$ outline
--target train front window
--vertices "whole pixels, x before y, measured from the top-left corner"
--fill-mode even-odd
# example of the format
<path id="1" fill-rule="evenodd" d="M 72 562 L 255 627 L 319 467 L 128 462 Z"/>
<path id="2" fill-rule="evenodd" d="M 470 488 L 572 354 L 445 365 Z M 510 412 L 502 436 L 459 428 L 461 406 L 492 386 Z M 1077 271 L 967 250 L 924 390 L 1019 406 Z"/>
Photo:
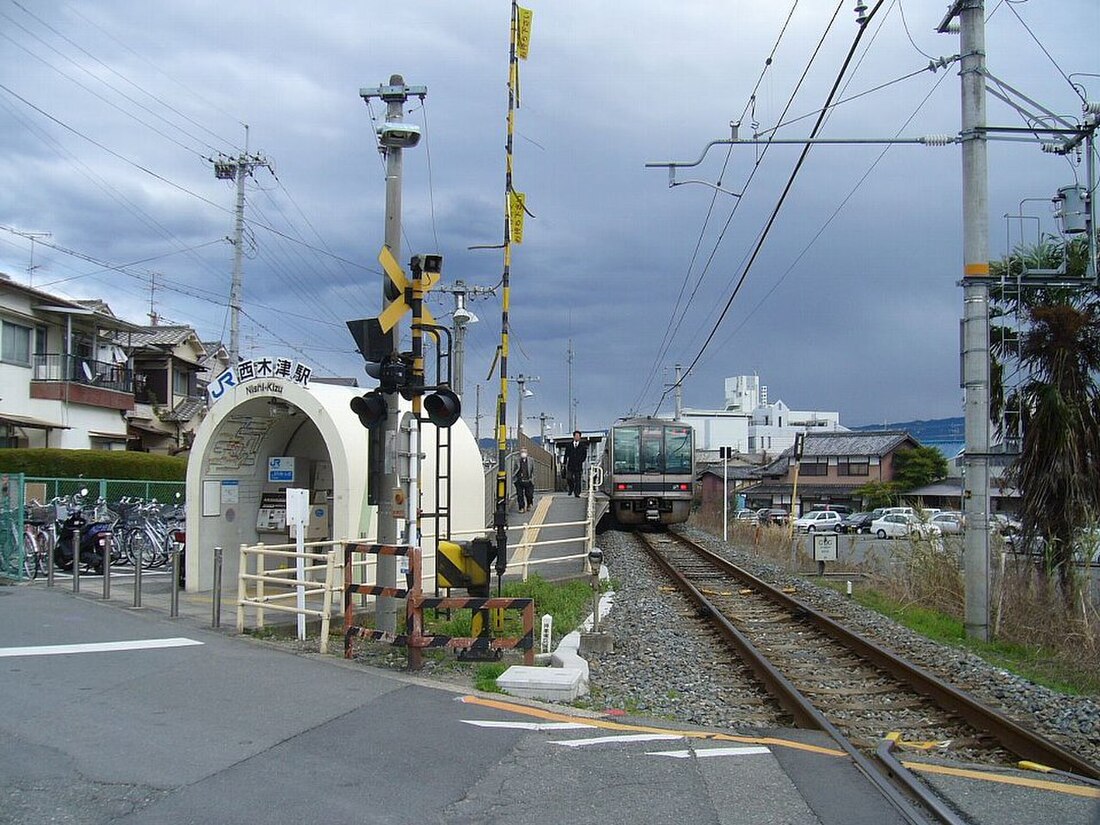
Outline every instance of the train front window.
<path id="1" fill-rule="evenodd" d="M 666 427 L 665 432 L 665 463 L 664 472 L 671 474 L 677 474 L 690 473 L 692 469 L 692 427 Z"/>
<path id="2" fill-rule="evenodd" d="M 664 473 L 664 455 L 663 430 L 659 428 L 644 428 L 641 437 L 641 460 L 643 473 Z"/>
<path id="3" fill-rule="evenodd" d="M 637 473 L 641 471 L 639 465 L 639 444 L 641 434 L 639 428 L 617 428 L 614 432 L 614 473 Z"/>

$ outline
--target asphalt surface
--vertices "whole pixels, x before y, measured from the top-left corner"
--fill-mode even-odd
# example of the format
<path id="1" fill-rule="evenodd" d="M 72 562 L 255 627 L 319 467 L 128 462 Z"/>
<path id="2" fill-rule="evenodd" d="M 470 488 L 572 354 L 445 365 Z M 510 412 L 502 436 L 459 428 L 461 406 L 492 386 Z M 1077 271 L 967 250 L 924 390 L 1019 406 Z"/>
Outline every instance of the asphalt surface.
<path id="1" fill-rule="evenodd" d="M 5 697 L 0 754 L 0 823 L 305 823 L 630 823 L 876 823 L 897 821 L 844 759 L 817 751 L 829 744 L 816 734 L 795 733 L 791 746 L 685 738 L 672 731 L 653 741 L 651 723 L 608 722 L 501 700 L 462 701 L 466 694 L 328 657 L 298 655 L 151 609 L 134 610 L 40 584 L 0 587 L 0 694 Z M 124 642 L 180 646 L 60 653 L 43 646 Z M 735 751 L 703 759 L 699 754 L 717 746 Z"/>

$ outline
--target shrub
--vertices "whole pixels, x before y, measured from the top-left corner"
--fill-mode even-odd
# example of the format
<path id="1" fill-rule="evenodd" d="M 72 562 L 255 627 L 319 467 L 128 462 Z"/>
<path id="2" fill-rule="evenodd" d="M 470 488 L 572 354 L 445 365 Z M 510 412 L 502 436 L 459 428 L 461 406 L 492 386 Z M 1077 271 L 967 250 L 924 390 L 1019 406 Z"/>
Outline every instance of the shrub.
<path id="1" fill-rule="evenodd" d="M 127 451 L 86 450 L 71 450 L 51 448 L 18 448 L 0 450 L 0 473 L 22 473 L 30 476 L 50 478 L 79 478 L 135 479 L 163 481 L 183 481 L 186 477 L 187 459 L 178 457 Z"/>

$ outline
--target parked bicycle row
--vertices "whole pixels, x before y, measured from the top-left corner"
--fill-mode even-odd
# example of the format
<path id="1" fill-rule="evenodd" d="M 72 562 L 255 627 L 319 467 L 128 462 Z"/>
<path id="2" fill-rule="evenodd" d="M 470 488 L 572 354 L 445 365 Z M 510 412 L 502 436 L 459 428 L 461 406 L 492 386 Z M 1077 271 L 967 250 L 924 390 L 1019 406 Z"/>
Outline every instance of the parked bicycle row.
<path id="1" fill-rule="evenodd" d="M 102 574 L 105 558 L 110 565 L 128 564 L 150 569 L 165 566 L 174 551 L 185 552 L 185 506 L 180 502 L 163 504 L 154 499 L 123 498 L 116 502 L 108 502 L 101 498 L 93 502 L 88 499 L 86 489 L 77 494 L 55 498 L 46 503 L 31 502 L 24 510 L 23 542 L 24 546 L 23 573 L 26 578 L 34 578 L 46 572 L 51 556 L 56 567 L 69 572 L 77 558 L 81 569 Z"/>

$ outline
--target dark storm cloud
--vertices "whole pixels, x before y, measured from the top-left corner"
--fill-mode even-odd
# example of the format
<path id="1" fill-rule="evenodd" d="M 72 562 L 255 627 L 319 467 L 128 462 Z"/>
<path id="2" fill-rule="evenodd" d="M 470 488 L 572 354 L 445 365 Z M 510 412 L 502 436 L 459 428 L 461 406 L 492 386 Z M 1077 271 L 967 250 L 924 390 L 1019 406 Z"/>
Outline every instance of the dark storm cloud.
<path id="1" fill-rule="evenodd" d="M 147 5 L 125 0 L 111 4 L 44 2 L 25 7 L 103 63 L 59 39 L 14 4 L 3 6 L 0 76 L 6 86 L 71 127 L 71 132 L 0 90 L 0 225 L 52 232 L 54 243 L 120 264 L 217 241 L 137 268 L 161 273 L 155 299 L 162 314 L 195 324 L 204 338 L 224 335 L 231 255 L 233 187 L 215 179 L 204 156 L 241 151 L 248 122 L 250 147 L 274 162 L 275 176 L 259 168 L 249 186 L 243 344 L 259 351 L 309 358 L 321 374 L 364 375 L 342 321 L 378 312 L 381 289 L 376 258 L 383 236 L 385 178 L 372 131 L 384 107 L 364 105 L 358 89 L 385 83 L 394 71 L 429 89 L 426 107 L 410 99 L 404 115 L 426 132 L 421 145 L 405 154 L 402 261 L 417 252 L 444 252 L 446 280 L 494 287 L 502 276 L 501 252 L 467 249 L 502 242 L 508 26 L 508 4 L 433 2 L 403 4 L 196 2 Z M 692 363 L 725 306 L 797 157 L 798 147 L 737 148 L 713 150 L 702 165 L 677 176 L 749 188 L 727 229 L 733 198 L 715 194 L 703 185 L 668 188 L 666 171 L 643 168 L 646 161 L 695 160 L 708 140 L 729 136 L 729 121 L 742 119 L 741 136 L 775 125 L 828 19 L 818 4 L 800 4 L 751 107 L 746 102 L 788 9 L 717 1 L 553 4 L 530 1 L 535 13 L 530 59 L 521 65 L 522 106 L 516 114 L 515 181 L 534 215 L 512 261 L 512 371 L 541 377 L 524 412 L 568 421 L 567 350 L 572 340 L 574 392 L 582 425 L 598 428 L 631 408 L 652 412 L 678 364 Z M 725 377 L 753 372 L 792 408 L 840 410 L 843 424 L 957 414 L 961 196 L 958 148 L 893 147 L 869 174 L 881 147 L 819 147 L 813 149 L 759 257 L 684 387 L 685 404 L 719 406 Z M 1094 72 L 1100 12 L 1090 0 L 1074 0 L 1045 15 L 1032 5 L 987 7 L 989 68 L 1057 112 L 1077 117 L 1081 103 L 1015 16 L 1018 11 L 1065 72 Z M 823 133 L 837 138 L 958 132 L 958 78 L 953 67 L 924 73 L 835 109 Z M 849 97 L 927 66 L 929 58 L 957 52 L 957 38 L 936 35 L 943 4 L 906 4 L 907 37 L 895 2 L 886 2 L 840 97 Z M 1019 144 L 990 145 L 991 257 L 1006 249 L 1004 216 L 1029 197 L 1048 198 L 1082 168 Z M 148 309 L 149 288 L 140 275 L 75 277 L 97 267 L 38 246 L 39 281 L 53 278 L 78 297 L 109 297 L 116 312 L 138 321 Z M 855 32 L 852 10 L 844 7 L 786 121 L 820 107 Z M 470 303 L 480 320 L 469 329 L 467 381 L 482 384 L 482 411 L 489 412 L 497 379 L 487 377 L 499 337 L 499 294 Z M 0 268 L 20 277 L 27 265 L 28 242 L 0 230 Z M 1020 115 L 991 100 L 989 121 L 1019 126 Z M 806 136 L 812 117 L 779 130 L 779 136 Z M 445 320 L 454 299 L 440 293 L 430 305 Z M 122 90 L 168 121 L 125 101 Z M 76 85 L 75 78 L 119 108 Z"/>

